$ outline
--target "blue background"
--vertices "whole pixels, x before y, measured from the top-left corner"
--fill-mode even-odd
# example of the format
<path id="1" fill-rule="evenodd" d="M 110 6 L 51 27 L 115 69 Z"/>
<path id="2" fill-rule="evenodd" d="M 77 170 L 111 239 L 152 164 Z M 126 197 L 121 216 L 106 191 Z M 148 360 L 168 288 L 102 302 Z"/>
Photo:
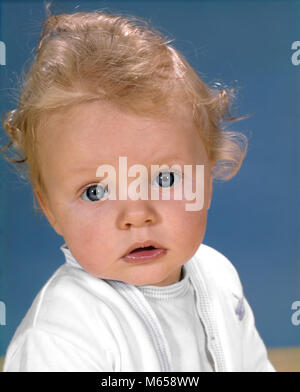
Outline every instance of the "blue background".
<path id="1" fill-rule="evenodd" d="M 216 181 L 204 243 L 213 246 L 228 257 L 238 270 L 246 296 L 254 312 L 257 328 L 267 347 L 300 346 L 300 327 L 292 324 L 292 303 L 300 298 L 299 205 L 299 139 L 300 67 L 292 64 L 292 43 L 300 39 L 299 23 L 300 1 L 141 1 L 59 1 L 63 9 L 53 5 L 52 10 L 56 13 L 102 9 L 127 15 L 132 14 L 145 18 L 162 32 L 175 40 L 172 44 L 182 52 L 206 83 L 220 82 L 238 89 L 234 112 L 242 115 L 251 114 L 249 119 L 236 123 L 230 129 L 244 132 L 249 138 L 249 150 L 238 176 L 227 182 Z M 59 247 L 64 241 L 50 226 L 46 218 L 34 215 L 32 189 L 16 177 L 13 170 L 4 160 L 0 158 L 0 300 L 6 303 L 6 326 L 0 326 L 0 355 L 4 355 L 10 339 L 38 292 L 56 268 L 65 261 Z M 11 97 L 11 89 L 17 89 L 16 78 L 20 78 L 23 66 L 31 61 L 41 30 L 41 23 L 45 13 L 42 1 L 24 1 L 0 1 L 0 40 L 6 43 L 6 66 L 0 66 L 0 112 L 13 109 L 15 105 Z M 2 126 L 0 132 L 2 143 L 6 140 Z"/>

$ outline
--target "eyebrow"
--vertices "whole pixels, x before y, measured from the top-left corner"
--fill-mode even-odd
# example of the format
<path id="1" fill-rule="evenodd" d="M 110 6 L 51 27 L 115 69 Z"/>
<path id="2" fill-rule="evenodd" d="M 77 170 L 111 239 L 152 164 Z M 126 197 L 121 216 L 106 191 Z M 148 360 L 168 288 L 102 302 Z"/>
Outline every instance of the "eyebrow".
<path id="1" fill-rule="evenodd" d="M 177 163 L 182 163 L 186 161 L 185 159 L 177 157 L 169 156 L 169 157 L 153 159 L 153 163 L 152 161 L 151 165 L 160 165 L 168 163 L 166 162 L 173 163 L 177 161 L 179 162 Z M 82 167 L 71 170 L 71 173 L 85 172 L 95 170 L 95 167 Z M 99 166 L 105 165 L 108 163 L 101 163 L 96 167 L 96 171 Z M 118 165 L 117 163 L 117 167 L 118 169 Z"/>

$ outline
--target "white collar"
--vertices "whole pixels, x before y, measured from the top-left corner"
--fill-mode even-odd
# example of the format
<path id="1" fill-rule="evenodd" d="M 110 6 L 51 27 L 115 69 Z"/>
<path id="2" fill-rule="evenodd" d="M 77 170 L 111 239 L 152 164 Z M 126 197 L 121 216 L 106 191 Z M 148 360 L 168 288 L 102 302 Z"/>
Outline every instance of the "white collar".
<path id="1" fill-rule="evenodd" d="M 71 252 L 66 243 L 65 243 L 61 246 L 60 247 L 61 251 L 63 252 L 65 256 L 65 260 L 66 264 L 79 268 L 83 269 L 83 268 L 74 257 Z"/>

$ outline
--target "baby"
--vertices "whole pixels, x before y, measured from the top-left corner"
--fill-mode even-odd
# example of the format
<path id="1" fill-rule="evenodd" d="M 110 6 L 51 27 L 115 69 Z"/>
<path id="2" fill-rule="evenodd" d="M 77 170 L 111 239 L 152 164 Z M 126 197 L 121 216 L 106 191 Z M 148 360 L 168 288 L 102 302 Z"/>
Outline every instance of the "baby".
<path id="1" fill-rule="evenodd" d="M 61 247 L 65 260 L 40 291 L 15 333 L 6 353 L 4 371 L 92 371 L 96 372 L 157 371 L 161 372 L 180 371 L 275 371 L 268 359 L 266 348 L 256 329 L 252 311 L 246 299 L 236 270 L 227 258 L 216 250 L 202 243 L 205 234 L 207 215 L 211 203 L 213 178 L 230 179 L 238 172 L 246 152 L 247 140 L 241 133 L 223 131 L 222 120 L 231 119 L 228 109 L 229 99 L 228 92 L 208 88 L 180 53 L 168 43 L 160 33 L 140 19 L 96 12 L 53 15 L 46 20 L 34 61 L 26 76 L 18 107 L 7 114 L 2 123 L 10 139 L 9 145 L 22 155 L 22 159 L 12 161 L 23 165 L 41 209 L 56 232 L 63 237 L 65 243 Z"/>

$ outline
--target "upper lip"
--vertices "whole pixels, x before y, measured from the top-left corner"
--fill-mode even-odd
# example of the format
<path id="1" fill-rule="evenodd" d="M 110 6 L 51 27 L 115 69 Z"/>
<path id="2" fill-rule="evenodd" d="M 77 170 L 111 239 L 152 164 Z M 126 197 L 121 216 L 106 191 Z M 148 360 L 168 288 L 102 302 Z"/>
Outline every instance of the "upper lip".
<path id="1" fill-rule="evenodd" d="M 155 241 L 149 240 L 146 241 L 136 242 L 131 245 L 126 251 L 124 255 L 121 257 L 124 257 L 129 253 L 134 250 L 138 248 L 143 248 L 147 247 L 152 246 L 156 248 L 165 249 L 162 245 Z"/>

